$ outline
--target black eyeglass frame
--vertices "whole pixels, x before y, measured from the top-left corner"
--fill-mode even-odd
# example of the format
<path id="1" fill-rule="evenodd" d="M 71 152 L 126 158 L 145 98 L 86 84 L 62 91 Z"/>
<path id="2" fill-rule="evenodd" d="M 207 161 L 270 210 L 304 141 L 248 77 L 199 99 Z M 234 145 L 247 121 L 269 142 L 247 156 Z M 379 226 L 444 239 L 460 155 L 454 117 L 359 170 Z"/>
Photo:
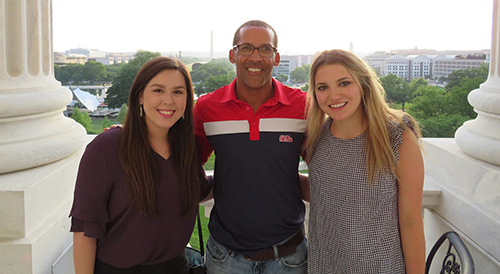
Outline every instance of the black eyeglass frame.
<path id="1" fill-rule="evenodd" d="M 263 57 L 272 57 L 272 55 L 278 52 L 278 49 L 275 47 L 269 45 L 265 45 L 260 47 L 254 47 L 253 45 L 249 44 L 241 44 L 239 45 L 235 45 L 233 46 L 233 50 L 239 49 L 240 46 L 248 46 L 253 48 L 251 52 L 249 54 L 245 54 L 239 53 L 242 54 L 244 56 L 250 56 L 255 52 L 253 51 L 257 50 L 260 56 Z M 263 47 L 269 47 L 273 49 L 273 53 L 272 54 L 268 56 L 263 55 L 260 50 L 261 48 L 265 48 Z"/>

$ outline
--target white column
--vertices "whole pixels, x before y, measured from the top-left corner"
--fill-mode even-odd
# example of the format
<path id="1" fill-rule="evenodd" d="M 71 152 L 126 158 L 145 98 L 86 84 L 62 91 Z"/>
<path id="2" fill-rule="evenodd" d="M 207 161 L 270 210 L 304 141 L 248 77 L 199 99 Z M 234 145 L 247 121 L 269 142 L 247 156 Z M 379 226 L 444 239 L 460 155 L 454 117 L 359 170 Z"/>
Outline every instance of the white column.
<path id="1" fill-rule="evenodd" d="M 493 17 L 492 40 L 489 74 L 487 81 L 480 86 L 479 89 L 474 90 L 468 95 L 468 100 L 478 114 L 477 119 L 465 122 L 463 126 L 458 129 L 455 134 L 455 139 L 458 146 L 466 153 L 474 157 L 496 165 L 500 165 L 500 0 L 494 0 L 493 11 Z"/>
<path id="2" fill-rule="evenodd" d="M 64 252 L 71 243 L 72 236 L 69 232 L 69 220 L 68 216 L 71 205 L 77 169 L 85 145 L 89 140 L 84 128 L 72 119 L 64 117 L 62 113 L 72 97 L 71 92 L 54 79 L 52 39 L 52 13 L 51 0 L 0 0 L 0 273 L 46 274 L 55 273 L 72 273 L 71 256 Z"/>
<path id="3" fill-rule="evenodd" d="M 52 9 L 50 0 L 0 0 L 0 156 L 0 174 L 34 167 L 57 161 L 74 153 L 84 144 L 86 134 L 83 128 L 72 120 L 63 116 L 62 112 L 71 100 L 72 96 L 71 92 L 54 79 L 53 62 L 52 35 Z"/>

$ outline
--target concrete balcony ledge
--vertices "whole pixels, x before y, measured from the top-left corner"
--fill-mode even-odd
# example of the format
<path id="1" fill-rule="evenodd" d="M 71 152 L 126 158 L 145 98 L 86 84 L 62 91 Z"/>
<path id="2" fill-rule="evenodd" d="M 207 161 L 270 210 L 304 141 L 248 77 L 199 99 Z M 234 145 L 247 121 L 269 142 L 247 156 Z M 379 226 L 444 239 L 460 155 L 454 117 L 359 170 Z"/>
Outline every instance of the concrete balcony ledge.
<path id="1" fill-rule="evenodd" d="M 423 143 L 425 151 L 426 188 L 434 187 L 441 190 L 441 194 L 437 199 L 437 205 L 426 209 L 424 216 L 424 228 L 428 249 L 444 232 L 452 230 L 457 232 L 465 242 L 473 257 L 479 273 L 500 273 L 500 167 L 480 160 L 464 153 L 456 144 L 455 139 L 449 138 L 424 138 Z"/>
<path id="2" fill-rule="evenodd" d="M 442 193 L 442 189 L 437 185 L 437 180 L 435 177 L 430 174 L 426 173 L 425 176 L 423 192 L 422 207 L 423 209 L 427 209 L 436 208 L 441 202 Z"/>

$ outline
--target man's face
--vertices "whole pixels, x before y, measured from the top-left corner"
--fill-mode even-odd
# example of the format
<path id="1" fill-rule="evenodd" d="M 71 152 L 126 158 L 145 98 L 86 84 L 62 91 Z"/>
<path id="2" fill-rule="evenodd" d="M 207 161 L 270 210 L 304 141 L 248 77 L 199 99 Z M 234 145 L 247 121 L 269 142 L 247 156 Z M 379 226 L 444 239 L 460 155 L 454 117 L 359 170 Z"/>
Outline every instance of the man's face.
<path id="1" fill-rule="evenodd" d="M 262 57 L 259 53 L 257 49 L 249 56 L 245 56 L 239 53 L 239 49 L 232 49 L 229 53 L 229 58 L 231 62 L 236 64 L 237 83 L 239 87 L 244 86 L 249 89 L 258 89 L 263 87 L 267 83 L 271 81 L 273 66 L 277 66 L 280 61 L 279 53 L 275 53 L 270 57 Z M 237 45 L 251 45 L 254 47 L 270 46 L 275 47 L 273 42 L 274 38 L 273 32 L 263 27 L 245 27 L 240 30 L 240 37 Z"/>

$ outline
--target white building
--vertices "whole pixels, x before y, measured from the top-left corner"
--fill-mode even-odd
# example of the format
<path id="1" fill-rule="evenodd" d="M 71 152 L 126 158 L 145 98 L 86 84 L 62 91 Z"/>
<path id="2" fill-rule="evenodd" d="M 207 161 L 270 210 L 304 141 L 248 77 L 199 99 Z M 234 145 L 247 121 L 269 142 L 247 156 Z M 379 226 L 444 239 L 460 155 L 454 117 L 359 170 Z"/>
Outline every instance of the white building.
<path id="1" fill-rule="evenodd" d="M 404 79 L 408 79 L 409 78 L 409 74 L 410 60 L 400 55 L 395 55 L 385 60 L 384 65 L 384 74 L 382 74 L 382 76 L 386 76 L 390 74 L 394 74 L 399 77 Z"/>
<path id="2" fill-rule="evenodd" d="M 387 59 L 394 55 L 395 54 L 390 54 L 383 52 L 375 52 L 375 54 L 365 56 L 363 59 L 376 71 L 381 75 L 385 75 L 385 66 L 384 68 L 385 60 Z"/>
<path id="3" fill-rule="evenodd" d="M 67 51 L 65 51 L 69 54 L 80 54 L 85 55 L 90 58 L 105 57 L 105 55 L 106 55 L 104 51 L 102 51 L 95 49 L 78 48 L 76 49 L 71 49 Z"/>
<path id="4" fill-rule="evenodd" d="M 113 57 L 105 56 L 107 57 L 103 57 L 89 58 L 88 61 L 93 61 L 101 63 L 104 65 L 111 65 L 115 64 L 114 58 Z"/>
<path id="5" fill-rule="evenodd" d="M 475 69 L 479 68 L 481 64 L 489 62 L 489 54 L 483 59 L 474 59 L 468 58 L 470 59 L 458 58 L 457 56 L 443 55 L 436 56 L 433 61 L 433 77 L 435 78 L 446 77 L 454 71 L 458 70 Z"/>
<path id="6" fill-rule="evenodd" d="M 431 77 L 432 73 L 432 59 L 428 56 L 424 55 L 420 55 L 418 56 L 406 56 L 408 57 L 406 58 L 410 60 L 409 73 L 409 79 L 419 78 L 424 77 L 422 78 L 427 78 Z"/>
<path id="7" fill-rule="evenodd" d="M 101 57 L 89 58 L 88 60 L 102 63 L 104 65 L 110 65 L 124 63 L 128 63 L 131 58 L 130 56 L 122 54 L 112 54 L 108 55 L 104 56 L 106 57 Z"/>
<path id="8" fill-rule="evenodd" d="M 284 74 L 290 77 L 290 73 L 298 67 L 303 66 L 301 65 L 311 64 L 315 56 L 311 55 L 281 55 L 280 58 L 280 64 L 273 69 L 273 76 L 276 76 L 280 74 Z"/>
<path id="9" fill-rule="evenodd" d="M 85 64 L 89 58 L 85 55 L 81 54 L 65 54 L 57 52 L 54 52 L 53 57 L 54 55 L 54 62 L 56 65 L 63 66 L 69 64 Z"/>
<path id="10" fill-rule="evenodd" d="M 448 77 L 449 74 L 457 70 L 474 69 L 479 68 L 482 63 L 489 63 L 490 53 L 486 51 L 480 51 L 479 53 L 465 52 L 461 52 L 461 54 L 451 55 L 446 54 L 436 55 L 429 55 L 425 54 L 415 55 L 392 55 L 378 53 L 366 56 L 364 59 L 375 70 L 380 69 L 380 76 L 386 76 L 390 74 L 394 74 L 406 80 L 423 77 L 432 78 Z"/>

